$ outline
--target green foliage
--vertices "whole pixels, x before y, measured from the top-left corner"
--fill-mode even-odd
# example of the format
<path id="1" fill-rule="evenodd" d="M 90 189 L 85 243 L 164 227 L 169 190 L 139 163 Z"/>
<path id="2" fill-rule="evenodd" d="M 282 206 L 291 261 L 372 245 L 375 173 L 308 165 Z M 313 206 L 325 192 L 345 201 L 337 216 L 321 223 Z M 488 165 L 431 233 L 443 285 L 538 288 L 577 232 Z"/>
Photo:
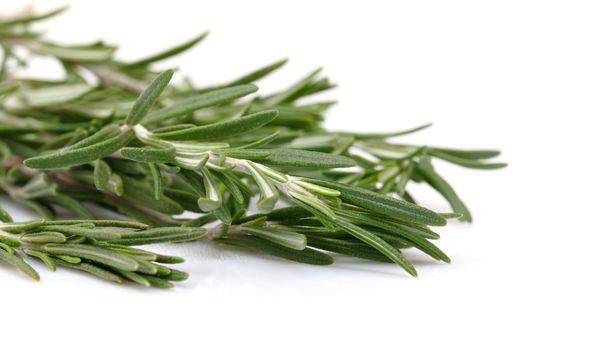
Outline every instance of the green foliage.
<path id="1" fill-rule="evenodd" d="M 65 45 L 47 42 L 33 24 L 59 13 L 62 9 L 42 15 L 0 20 L 0 44 L 4 50 L 0 80 L 0 190 L 15 202 L 33 210 L 44 219 L 14 224 L 8 212 L 0 210 L 0 260 L 37 280 L 39 276 L 23 258 L 32 257 L 43 262 L 51 270 L 62 267 L 80 270 L 113 282 L 131 281 L 146 286 L 167 287 L 187 278 L 187 274 L 162 265 L 181 262 L 179 257 L 169 257 L 130 247 L 156 243 L 209 240 L 294 261 L 318 265 L 332 264 L 334 253 L 381 262 L 394 262 L 414 277 L 418 274 L 403 252 L 414 248 L 441 262 L 451 261 L 433 242 L 441 237 L 429 227 L 446 225 L 448 218 L 471 222 L 471 214 L 452 186 L 431 164 L 436 159 L 471 169 L 499 169 L 507 164 L 490 160 L 501 153 L 493 150 L 461 150 L 398 142 L 394 139 L 428 128 L 430 124 L 395 132 L 365 133 L 328 131 L 323 126 L 324 115 L 335 101 L 305 102 L 305 98 L 335 87 L 318 68 L 283 90 L 265 94 L 252 84 L 282 68 L 288 61 L 283 59 L 217 85 L 198 87 L 188 79 L 172 84 L 174 70 L 168 69 L 158 74 L 153 64 L 183 52 L 203 41 L 207 34 L 201 34 L 180 45 L 129 63 L 115 59 L 115 47 L 101 42 L 79 45 Z M 54 58 L 63 65 L 64 80 L 18 78 L 19 66 L 27 64 L 13 49 Z M 444 197 L 454 212 L 441 214 L 417 204 L 409 186 L 414 182 L 426 183 Z M 104 207 L 108 213 L 129 216 L 138 222 L 95 219 L 100 213 L 88 205 Z M 178 216 L 186 211 L 195 217 L 188 220 Z M 58 220 L 66 214 L 75 220 Z"/>

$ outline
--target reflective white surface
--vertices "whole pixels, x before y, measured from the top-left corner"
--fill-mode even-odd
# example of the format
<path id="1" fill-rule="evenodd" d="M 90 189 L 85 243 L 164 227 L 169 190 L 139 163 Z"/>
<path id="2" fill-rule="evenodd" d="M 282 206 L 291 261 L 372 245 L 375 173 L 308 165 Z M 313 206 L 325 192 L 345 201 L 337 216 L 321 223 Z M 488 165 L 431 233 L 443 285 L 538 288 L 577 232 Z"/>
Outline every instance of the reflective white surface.
<path id="1" fill-rule="evenodd" d="M 501 349 L 510 348 L 596 348 L 595 317 L 597 312 L 595 211 L 597 194 L 596 148 L 598 79 L 597 9 L 593 2 L 504 1 L 495 3 L 474 1 L 400 2 L 369 1 L 365 3 L 330 2 L 224 1 L 168 1 L 74 1 L 70 12 L 44 26 L 54 38 L 73 41 L 101 38 L 121 44 L 120 57 L 133 59 L 211 28 L 211 37 L 196 50 L 164 66 L 178 65 L 201 84 L 225 80 L 282 57 L 291 57 L 291 63 L 275 77 L 258 84 L 265 91 L 284 86 L 319 65 L 341 87 L 325 96 L 339 100 L 326 125 L 338 130 L 387 131 L 434 121 L 433 129 L 408 137 L 408 141 L 467 148 L 501 148 L 510 166 L 507 170 L 483 172 L 436 163 L 473 211 L 473 225 L 454 224 L 440 230 L 439 245 L 454 261 L 447 266 L 410 251 L 421 277 L 412 279 L 395 266 L 339 258 L 335 265 L 324 267 L 307 266 L 205 244 L 161 245 L 154 248 L 188 258 L 182 268 L 191 273 L 191 279 L 169 291 L 143 289 L 130 285 L 118 287 L 70 270 L 51 273 L 37 264 L 43 279 L 37 284 L 0 265 L 3 348 L 104 349 L 109 346 L 152 349 L 243 348 L 378 348 L 383 345 L 393 348 Z M 445 203 L 428 190 L 418 188 L 425 205 L 446 211 Z M 33 218 L 32 214 L 0 199 L 17 220 Z M 54 67 L 50 61 L 32 67 L 32 73 L 44 74 Z M 14 0 L 0 3 L 0 11 L 30 2 Z M 38 1 L 42 9 L 62 2 Z"/>

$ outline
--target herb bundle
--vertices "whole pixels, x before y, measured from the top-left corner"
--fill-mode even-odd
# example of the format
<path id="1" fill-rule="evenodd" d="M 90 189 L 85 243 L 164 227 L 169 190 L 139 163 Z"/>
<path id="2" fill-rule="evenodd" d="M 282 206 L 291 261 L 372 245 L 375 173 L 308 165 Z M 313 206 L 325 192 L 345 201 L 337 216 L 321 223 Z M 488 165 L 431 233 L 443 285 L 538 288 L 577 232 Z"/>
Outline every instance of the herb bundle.
<path id="1" fill-rule="evenodd" d="M 193 47 L 206 37 L 204 33 L 180 45 L 131 63 L 115 59 L 115 47 L 102 42 L 79 45 L 64 45 L 47 41 L 31 24 L 61 13 L 61 9 L 43 15 L 26 15 L 0 20 L 0 46 L 3 52 L 0 73 L 0 189 L 13 200 L 36 211 L 44 219 L 25 223 L 12 223 L 9 214 L 0 210 L 0 259 L 37 278 L 37 274 L 22 260 L 22 254 L 38 258 L 52 269 L 57 265 L 83 270 L 117 282 L 122 278 L 146 285 L 170 286 L 169 280 L 183 280 L 186 274 L 155 263 L 179 262 L 178 258 L 166 257 L 127 246 L 204 239 L 310 264 L 332 264 L 334 254 L 397 264 L 414 277 L 417 270 L 402 254 L 402 249 L 415 248 L 439 261 L 451 261 L 432 241 L 440 236 L 429 227 L 445 225 L 450 217 L 469 222 L 472 215 L 447 181 L 433 168 L 432 159 L 439 159 L 469 168 L 496 169 L 506 165 L 487 161 L 500 153 L 492 150 L 462 150 L 396 143 L 394 138 L 425 129 L 428 125 L 392 133 L 372 134 L 328 131 L 322 126 L 323 116 L 334 101 L 304 102 L 304 98 L 335 87 L 318 69 L 283 90 L 262 96 L 253 83 L 282 67 L 287 60 L 280 60 L 219 86 L 197 87 L 189 78 L 172 84 L 173 70 L 157 72 L 152 65 Z M 35 55 L 53 57 L 63 66 L 63 80 L 18 78 L 18 71 Z M 425 182 L 447 199 L 454 212 L 441 214 L 418 205 L 408 190 L 410 182 Z M 137 223 L 97 219 L 89 204 L 135 219 Z M 78 220 L 57 220 L 57 214 L 66 210 Z M 183 212 L 192 213 L 193 218 L 183 218 Z"/>

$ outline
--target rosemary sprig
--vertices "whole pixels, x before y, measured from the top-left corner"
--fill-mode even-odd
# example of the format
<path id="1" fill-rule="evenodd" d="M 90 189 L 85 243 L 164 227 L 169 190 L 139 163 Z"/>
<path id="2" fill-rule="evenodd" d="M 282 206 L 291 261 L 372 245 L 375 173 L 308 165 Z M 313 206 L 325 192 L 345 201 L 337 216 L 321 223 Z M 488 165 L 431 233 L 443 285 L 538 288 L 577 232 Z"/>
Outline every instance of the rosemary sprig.
<path id="1" fill-rule="evenodd" d="M 196 228 L 173 227 L 157 229 L 151 229 L 146 225 L 135 222 L 107 220 L 63 220 L 49 221 L 41 219 L 32 221 L 15 223 L 0 223 L 0 261 L 13 266 L 35 280 L 39 280 L 39 274 L 25 261 L 25 257 L 36 258 L 45 264 L 52 272 L 59 266 L 80 270 L 110 281 L 120 283 L 127 280 L 146 286 L 166 288 L 173 287 L 171 282 L 182 281 L 188 277 L 186 273 L 168 267 L 162 264 L 172 264 L 184 262 L 182 258 L 157 254 L 129 246 L 167 241 L 168 242 L 181 242 L 199 239 L 206 233 L 206 229 Z"/>
<path id="2" fill-rule="evenodd" d="M 48 221 L 37 228 L 20 232 L 18 249 L 4 249 L 4 261 L 30 272 L 17 255 L 32 251 L 49 256 L 51 262 L 58 255 L 81 259 L 80 264 L 62 259 L 59 264 L 94 266 L 142 284 L 168 285 L 165 267 L 153 268 L 144 262 L 131 271 L 133 250 L 122 246 L 197 239 L 211 240 L 305 263 L 326 264 L 334 262 L 332 253 L 397 264 L 412 276 L 417 274 L 413 265 L 402 255 L 402 249 L 415 248 L 441 262 L 451 261 L 432 241 L 440 237 L 430 226 L 444 226 L 450 217 L 471 222 L 471 214 L 449 183 L 432 166 L 435 158 L 471 169 L 498 169 L 507 164 L 487 161 L 499 155 L 497 150 L 462 150 L 398 143 L 394 139 L 424 129 L 429 125 L 391 133 L 371 134 L 329 131 L 322 127 L 325 112 L 335 102 L 304 103 L 303 98 L 335 87 L 318 68 L 284 90 L 262 96 L 254 83 L 281 68 L 288 61 L 280 60 L 225 83 L 206 87 L 196 87 L 189 78 L 172 85 L 173 70 L 155 72 L 151 65 L 191 48 L 206 38 L 204 33 L 178 46 L 129 63 L 114 59 L 115 47 L 101 42 L 74 46 L 48 42 L 30 25 L 59 12 L 42 15 L 29 15 L 0 21 L 0 44 L 3 54 L 0 94 L 0 189 L 16 201 L 33 209 L 45 220 L 55 220 L 58 207 L 83 220 L 69 223 Z M 64 68 L 64 80 L 18 79 L 18 66 L 28 63 L 16 53 L 22 51 L 55 58 Z M 91 203 L 128 216 L 154 228 L 136 230 L 95 229 L 95 216 L 85 203 Z M 416 204 L 408 189 L 410 182 L 426 182 L 447 199 L 454 213 L 440 214 Z M 47 242 L 31 248 L 31 239 L 65 237 L 65 242 Z M 115 261 L 99 260 L 98 251 L 110 250 Z M 180 219 L 183 212 L 195 213 L 194 219 Z M 9 221 L 9 215 L 0 209 L 0 220 Z"/>

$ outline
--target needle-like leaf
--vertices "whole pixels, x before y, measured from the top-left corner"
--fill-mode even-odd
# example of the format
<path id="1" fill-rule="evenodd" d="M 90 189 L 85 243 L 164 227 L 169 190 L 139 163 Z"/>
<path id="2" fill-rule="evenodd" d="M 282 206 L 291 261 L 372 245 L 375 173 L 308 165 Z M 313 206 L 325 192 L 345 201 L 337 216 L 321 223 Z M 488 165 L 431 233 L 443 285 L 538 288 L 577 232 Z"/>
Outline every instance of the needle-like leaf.
<path id="1" fill-rule="evenodd" d="M 134 104 L 125 121 L 127 125 L 134 125 L 138 124 L 156 102 L 170 81 L 174 73 L 174 70 L 166 70 L 157 76 L 151 83 L 146 90 L 144 90 Z"/>
<path id="2" fill-rule="evenodd" d="M 285 247 L 297 250 L 302 250 L 306 248 L 307 239 L 305 235 L 294 232 L 287 231 L 279 229 L 266 227 L 261 227 L 243 226 L 242 230 L 253 235 L 267 240 Z"/>
<path id="3" fill-rule="evenodd" d="M 1 247 L 0 248 L 0 261 L 4 262 L 17 268 L 30 277 L 38 282 L 40 278 L 38 273 L 18 255 L 16 255 L 16 252 L 11 252 L 13 253 L 8 252 Z"/>
<path id="4" fill-rule="evenodd" d="M 112 172 L 108 164 L 102 160 L 97 160 L 93 163 L 94 165 L 94 183 L 97 189 L 101 190 L 105 190 L 109 188 L 110 181 L 110 177 Z"/>
<path id="5" fill-rule="evenodd" d="M 277 70 L 287 63 L 289 59 L 282 59 L 264 67 L 260 68 L 237 79 L 228 84 L 230 86 L 245 84 L 249 84 L 254 82 L 264 77 Z"/>
<path id="6" fill-rule="evenodd" d="M 355 162 L 351 159 L 344 156 L 318 152 L 293 149 L 269 149 L 270 155 L 258 162 L 269 165 L 315 169 L 350 167 L 355 166 Z"/>
<path id="7" fill-rule="evenodd" d="M 54 244 L 46 244 L 40 248 L 45 252 L 55 255 L 65 255 L 77 257 L 97 262 L 120 270 L 129 271 L 136 271 L 139 267 L 139 263 L 133 259 L 120 254 L 118 254 L 107 249 L 79 244 L 64 244 L 60 245 Z"/>
<path id="8" fill-rule="evenodd" d="M 478 169 L 498 169 L 506 167 L 508 165 L 505 163 L 487 163 L 481 162 L 476 159 L 469 159 L 472 157 L 479 157 L 481 156 L 486 157 L 493 153 L 478 153 L 480 152 L 472 153 L 460 153 L 470 158 L 464 158 L 451 154 L 435 149 L 430 149 L 427 153 L 435 157 L 458 165 L 469 168 Z"/>
<path id="9" fill-rule="evenodd" d="M 224 103 L 230 102 L 255 92 L 257 91 L 257 87 L 253 85 L 239 85 L 215 90 L 190 97 L 173 105 L 151 113 L 146 116 L 142 122 L 146 125 L 149 125 L 163 122 L 169 119 L 186 115 L 200 109 L 213 106 Z"/>
<path id="10" fill-rule="evenodd" d="M 312 180 L 310 182 L 340 191 L 340 197 L 344 202 L 366 208 L 379 213 L 400 218 L 406 221 L 426 225 L 441 226 L 446 225 L 446 219 L 430 210 L 413 204 L 371 191 L 357 187 L 328 181 L 322 180 Z"/>
<path id="11" fill-rule="evenodd" d="M 158 148 L 150 147 L 125 147 L 120 150 L 121 155 L 126 158 L 139 162 L 148 163 L 166 163 L 173 162 L 175 158 L 176 154 L 175 148 L 171 147 Z"/>
<path id="12" fill-rule="evenodd" d="M 294 261 L 307 264 L 318 265 L 331 265 L 335 260 L 330 256 L 313 249 L 307 248 L 303 250 L 298 250 L 287 248 L 257 237 L 245 236 L 232 236 L 221 239 L 222 243 L 248 248 L 267 254 Z"/>
<path id="13" fill-rule="evenodd" d="M 344 219 L 340 218 L 335 221 L 338 226 L 356 238 L 371 246 L 399 265 L 412 276 L 417 276 L 417 272 L 411 263 L 405 259 L 403 255 L 399 251 L 377 236 L 355 225 Z"/>
<path id="14" fill-rule="evenodd" d="M 437 173 L 435 171 L 429 163 L 421 163 L 418 167 L 418 172 L 428 184 L 438 191 L 450 204 L 454 212 L 462 214 L 460 221 L 471 222 L 472 218 L 471 214 L 466 206 L 449 183 Z"/>
<path id="15" fill-rule="evenodd" d="M 14 25 L 18 25 L 27 24 L 32 22 L 44 20 L 55 16 L 65 11 L 69 6 L 63 6 L 58 8 L 42 14 L 36 15 L 27 15 L 4 19 L 0 20 L 0 27 L 6 27 Z"/>
<path id="16" fill-rule="evenodd" d="M 126 67 L 143 66 L 155 62 L 169 58 L 185 51 L 191 48 L 196 45 L 208 36 L 208 32 L 205 32 L 181 44 L 174 47 L 148 57 L 127 64 Z"/>
<path id="17" fill-rule="evenodd" d="M 434 147 L 433 150 L 439 151 L 443 153 L 464 159 L 476 160 L 480 160 L 492 158 L 499 156 L 501 152 L 497 150 L 463 150 L 443 148 Z"/>
<path id="18" fill-rule="evenodd" d="M 189 128 L 182 130 L 163 133 L 159 133 L 159 137 L 164 140 L 199 140 L 220 138 L 224 138 L 234 136 L 254 130 L 263 126 L 271 122 L 278 116 L 278 112 L 274 110 L 269 110 L 251 114 L 237 118 L 232 119 L 199 127 Z"/>
<path id="19" fill-rule="evenodd" d="M 24 161 L 24 164 L 31 168 L 38 169 L 53 169 L 69 167 L 88 163 L 108 156 L 117 151 L 128 143 L 132 137 L 132 132 L 129 130 L 122 132 L 118 135 L 101 142 L 88 146 L 71 150 L 67 150 L 50 154 L 30 158 Z"/>

